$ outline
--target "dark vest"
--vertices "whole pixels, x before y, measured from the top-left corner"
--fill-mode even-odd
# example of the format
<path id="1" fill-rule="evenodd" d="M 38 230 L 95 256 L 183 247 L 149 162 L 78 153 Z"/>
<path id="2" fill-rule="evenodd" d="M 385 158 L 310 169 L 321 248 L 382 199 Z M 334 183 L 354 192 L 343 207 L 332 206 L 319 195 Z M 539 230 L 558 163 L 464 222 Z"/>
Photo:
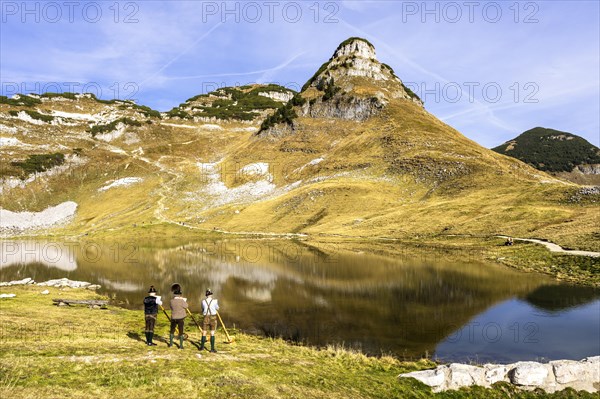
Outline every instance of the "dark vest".
<path id="1" fill-rule="evenodd" d="M 158 306 L 156 302 L 156 297 L 150 296 L 148 296 L 144 298 L 144 313 L 147 314 L 157 314 L 158 312 Z"/>

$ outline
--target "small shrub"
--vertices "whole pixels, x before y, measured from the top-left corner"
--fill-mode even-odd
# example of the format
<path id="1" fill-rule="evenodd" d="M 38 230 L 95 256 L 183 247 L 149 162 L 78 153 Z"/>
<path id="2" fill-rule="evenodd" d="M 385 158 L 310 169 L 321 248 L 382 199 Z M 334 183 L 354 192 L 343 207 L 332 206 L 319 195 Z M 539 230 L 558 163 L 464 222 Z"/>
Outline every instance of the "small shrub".
<path id="1" fill-rule="evenodd" d="M 108 133 L 114 131 L 120 123 L 131 126 L 135 126 L 137 127 L 142 126 L 142 123 L 136 120 L 131 119 L 126 117 L 122 117 L 107 124 L 99 125 L 95 125 L 91 127 L 88 131 L 92 134 L 92 137 L 94 137 L 98 134 Z"/>
<path id="2" fill-rule="evenodd" d="M 257 134 L 269 129 L 277 124 L 284 123 L 290 125 L 292 125 L 294 119 L 297 118 L 297 115 L 293 108 L 295 106 L 299 106 L 303 105 L 307 101 L 298 93 L 289 101 L 283 106 L 277 109 L 274 114 L 267 117 L 263 122 Z"/>
<path id="3" fill-rule="evenodd" d="M 268 85 L 258 87 L 253 89 L 251 92 L 259 93 L 270 92 L 275 92 L 284 93 L 293 92 L 293 90 L 291 90 L 283 86 L 282 86 L 275 84 L 266 84 Z"/>
<path id="4" fill-rule="evenodd" d="M 333 78 L 329 79 L 331 80 L 322 80 L 318 85 L 322 88 L 318 90 L 320 90 L 324 92 L 323 97 L 322 96 L 323 101 L 327 101 L 335 96 L 341 89 L 340 87 L 336 86 L 335 87 L 335 82 Z"/>
<path id="5" fill-rule="evenodd" d="M 40 113 L 36 111 L 29 110 L 25 110 L 21 111 L 12 110 L 8 113 L 12 116 L 13 116 L 17 117 L 20 112 L 24 112 L 28 115 L 33 119 L 41 120 L 42 121 L 48 123 L 52 122 L 54 119 L 54 117 L 50 115 L 45 115 Z"/>
<path id="6" fill-rule="evenodd" d="M 39 104 L 41 104 L 41 100 L 27 95 L 19 95 L 18 99 L 9 98 L 6 96 L 0 96 L 0 104 L 5 104 L 15 106 L 25 106 L 30 107 Z"/>
<path id="7" fill-rule="evenodd" d="M 91 93 L 83 93 L 87 95 L 88 95 L 95 101 L 99 103 L 110 105 L 120 103 L 125 101 L 123 101 L 117 99 L 107 100 L 103 100 L 96 97 L 95 94 Z"/>
<path id="8" fill-rule="evenodd" d="M 184 103 L 180 104 L 180 107 L 188 103 L 196 101 L 203 98 L 208 98 L 209 96 L 209 94 L 201 94 L 192 97 L 186 100 Z"/>
<path id="9" fill-rule="evenodd" d="M 150 107 L 141 105 L 133 104 L 134 109 L 139 112 L 143 115 L 147 117 L 154 117 L 160 119 L 162 118 L 161 114 L 159 111 L 151 109 Z"/>
<path id="10" fill-rule="evenodd" d="M 290 100 L 293 106 L 301 106 L 305 104 L 307 100 L 297 93 L 297 94 L 294 95 L 291 100 Z"/>
<path id="11" fill-rule="evenodd" d="M 193 113 L 193 116 L 207 118 L 214 118 L 222 120 L 238 120 L 249 121 L 253 120 L 259 116 L 258 110 L 276 109 L 281 107 L 281 103 L 261 94 L 262 93 L 272 92 L 287 93 L 293 91 L 281 86 L 274 84 L 270 84 L 256 87 L 248 85 L 237 87 L 223 87 L 206 94 L 203 94 L 192 97 L 172 110 L 167 114 L 171 117 L 179 117 L 183 119 L 193 118 L 180 108 L 189 107 L 191 103 L 196 102 L 201 103 L 192 106 L 192 110 L 197 111 Z"/>
<path id="12" fill-rule="evenodd" d="M 301 91 L 305 91 L 319 76 L 320 74 L 326 70 L 329 65 L 331 61 L 332 60 L 330 60 L 321 65 L 321 66 L 309 80 L 302 86 Z"/>
<path id="13" fill-rule="evenodd" d="M 11 162 L 12 166 L 20 167 L 26 174 L 37 173 L 42 172 L 56 166 L 60 165 L 64 163 L 65 158 L 64 154 L 60 153 L 53 153 L 51 154 L 35 154 L 29 155 L 25 161 L 19 162 Z"/>
<path id="14" fill-rule="evenodd" d="M 77 98 L 75 93 L 68 92 L 58 93 L 49 92 L 39 95 L 44 98 L 64 98 L 72 100 L 76 100 Z"/>
<path id="15" fill-rule="evenodd" d="M 408 87 L 402 83 L 402 86 L 407 93 L 411 98 L 416 99 L 420 101 L 422 101 L 419 96 L 415 93 Z"/>
<path id="16" fill-rule="evenodd" d="M 352 42 L 357 40 L 365 42 L 368 45 L 372 48 L 375 46 L 366 39 L 358 37 L 351 37 L 345 40 L 337 47 L 336 52 L 343 47 Z"/>
<path id="17" fill-rule="evenodd" d="M 218 99 L 214 101 L 213 100 L 212 107 L 227 107 L 231 106 L 236 102 L 232 100 L 222 99 Z"/>
<path id="18" fill-rule="evenodd" d="M 177 117 L 183 119 L 193 119 L 193 118 L 190 114 L 183 110 L 179 108 L 173 108 L 173 109 L 166 113 L 169 118 L 173 118 Z"/>
<path id="19" fill-rule="evenodd" d="M 381 63 L 381 64 L 383 68 L 388 70 L 393 76 L 397 77 L 392 67 L 387 64 L 383 63 Z"/>

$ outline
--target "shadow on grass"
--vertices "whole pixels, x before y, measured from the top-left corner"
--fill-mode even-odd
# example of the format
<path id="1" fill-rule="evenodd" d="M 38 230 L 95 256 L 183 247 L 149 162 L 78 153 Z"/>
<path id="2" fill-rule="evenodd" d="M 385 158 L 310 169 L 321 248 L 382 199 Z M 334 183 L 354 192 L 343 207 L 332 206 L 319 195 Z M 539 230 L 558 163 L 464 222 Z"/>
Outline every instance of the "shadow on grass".
<path id="1" fill-rule="evenodd" d="M 141 334 L 137 332 L 131 331 L 127 332 L 127 337 L 136 341 L 146 343 L 146 341 L 145 337 L 142 338 Z M 169 344 L 169 340 L 168 337 L 165 337 L 158 335 L 155 333 L 153 337 L 153 342 L 158 342 L 163 343 L 167 345 Z M 174 345 L 177 346 L 179 345 Z"/>
<path id="2" fill-rule="evenodd" d="M 209 348 L 207 347 L 208 343 L 209 342 L 205 343 L 205 345 L 204 349 L 201 349 L 201 341 L 194 341 L 190 339 L 187 341 L 194 346 L 198 351 L 209 351 Z"/>
<path id="3" fill-rule="evenodd" d="M 128 338 L 141 342 L 146 343 L 145 338 L 146 337 L 142 338 L 141 334 L 130 330 L 127 334 Z M 201 351 L 200 347 L 201 345 L 200 341 L 192 340 L 188 334 L 184 334 L 184 340 L 185 340 L 198 350 Z M 167 345 L 169 344 L 169 338 L 158 335 L 156 333 L 153 337 L 153 342 L 158 342 L 163 343 Z M 179 348 L 179 342 L 178 335 L 175 335 L 174 339 L 173 346 Z M 205 346 L 204 350 L 208 351 L 209 349 Z"/>
<path id="4" fill-rule="evenodd" d="M 141 342 L 146 342 L 145 339 L 142 339 L 139 333 L 131 331 L 130 330 L 127 334 L 127 337 L 134 340 Z"/>

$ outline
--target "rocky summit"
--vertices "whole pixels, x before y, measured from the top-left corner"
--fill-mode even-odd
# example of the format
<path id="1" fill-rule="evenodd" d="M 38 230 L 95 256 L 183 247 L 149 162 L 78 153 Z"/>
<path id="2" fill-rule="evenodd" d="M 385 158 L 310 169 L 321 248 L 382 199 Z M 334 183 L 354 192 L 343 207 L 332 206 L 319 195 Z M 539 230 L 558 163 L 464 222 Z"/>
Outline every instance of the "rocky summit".
<path id="1" fill-rule="evenodd" d="M 354 120 L 363 120 L 375 114 L 388 104 L 391 99 L 403 98 L 413 101 L 422 106 L 422 101 L 404 85 L 400 79 L 388 65 L 381 63 L 377 60 L 374 46 L 365 39 L 357 38 L 350 38 L 339 45 L 331 58 L 319 68 L 315 75 L 303 86 L 302 95 L 307 101 L 301 109 L 301 115 L 315 117 L 333 117 Z"/>

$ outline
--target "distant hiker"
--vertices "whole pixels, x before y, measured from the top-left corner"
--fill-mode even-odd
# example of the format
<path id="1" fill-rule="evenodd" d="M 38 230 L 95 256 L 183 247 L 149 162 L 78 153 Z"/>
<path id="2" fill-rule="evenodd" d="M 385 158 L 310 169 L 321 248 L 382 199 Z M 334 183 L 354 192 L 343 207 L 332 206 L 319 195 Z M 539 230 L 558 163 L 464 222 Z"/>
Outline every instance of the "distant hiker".
<path id="1" fill-rule="evenodd" d="M 155 324 L 157 319 L 158 307 L 162 305 L 161 297 L 157 295 L 156 289 L 152 285 L 148 291 L 148 295 L 144 299 L 145 327 L 146 344 L 149 346 L 157 346 L 153 341 L 154 330 Z"/>
<path id="2" fill-rule="evenodd" d="M 179 349 L 183 349 L 184 331 L 184 319 L 187 317 L 186 310 L 188 307 L 187 298 L 182 298 L 182 293 L 180 287 L 173 291 L 174 297 L 170 300 L 171 313 L 170 336 L 169 347 L 172 347 L 173 343 L 175 329 L 177 325 L 179 336 L 179 343 L 180 341 Z"/>
<path id="3" fill-rule="evenodd" d="M 204 350 L 205 347 L 207 330 L 210 328 L 210 340 L 211 348 L 210 352 L 215 353 L 217 352 L 215 348 L 215 333 L 217 325 L 217 312 L 219 308 L 218 301 L 212 297 L 213 293 L 210 289 L 207 289 L 205 294 L 206 298 L 202 302 L 202 312 L 204 317 L 203 321 L 202 336 L 200 350 Z"/>
<path id="4" fill-rule="evenodd" d="M 513 243 L 513 239 L 512 237 L 508 237 L 505 243 L 505 246 L 512 246 L 514 242 Z"/>

